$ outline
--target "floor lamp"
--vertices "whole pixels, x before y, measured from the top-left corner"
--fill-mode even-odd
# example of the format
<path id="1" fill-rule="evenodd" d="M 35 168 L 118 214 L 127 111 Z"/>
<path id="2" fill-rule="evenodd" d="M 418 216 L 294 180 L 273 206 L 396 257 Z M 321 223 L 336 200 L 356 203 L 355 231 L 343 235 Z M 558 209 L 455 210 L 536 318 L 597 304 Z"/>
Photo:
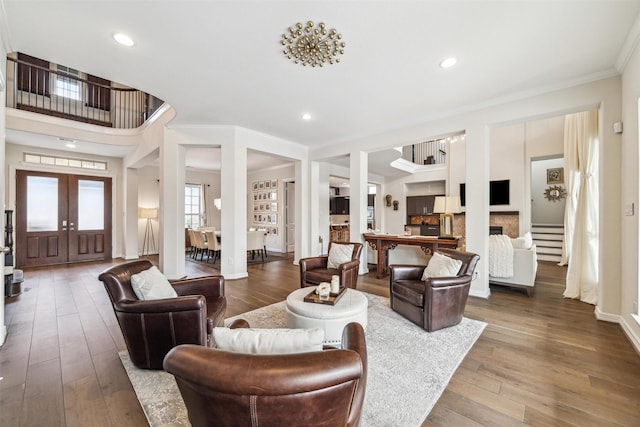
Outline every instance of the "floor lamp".
<path id="1" fill-rule="evenodd" d="M 461 204 L 459 196 L 436 196 L 434 203 L 434 213 L 440 213 L 440 238 L 453 238 L 453 213 L 461 213 Z"/>
<path id="2" fill-rule="evenodd" d="M 158 208 L 139 208 L 139 217 L 145 219 L 146 219 L 146 225 L 143 244 L 142 255 L 143 257 L 145 254 L 145 248 L 147 256 L 148 255 L 156 252 L 156 246 L 154 232 L 151 220 L 158 217 Z"/>

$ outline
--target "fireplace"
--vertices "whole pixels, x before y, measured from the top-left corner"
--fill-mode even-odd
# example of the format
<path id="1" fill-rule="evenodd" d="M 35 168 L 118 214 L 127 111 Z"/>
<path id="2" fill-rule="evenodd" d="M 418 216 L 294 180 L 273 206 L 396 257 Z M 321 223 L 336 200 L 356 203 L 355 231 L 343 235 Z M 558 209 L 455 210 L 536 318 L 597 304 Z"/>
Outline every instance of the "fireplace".
<path id="1" fill-rule="evenodd" d="M 501 226 L 490 225 L 489 228 L 489 233 L 490 235 L 494 235 L 499 234 L 497 235 L 503 234 L 503 227 Z"/>

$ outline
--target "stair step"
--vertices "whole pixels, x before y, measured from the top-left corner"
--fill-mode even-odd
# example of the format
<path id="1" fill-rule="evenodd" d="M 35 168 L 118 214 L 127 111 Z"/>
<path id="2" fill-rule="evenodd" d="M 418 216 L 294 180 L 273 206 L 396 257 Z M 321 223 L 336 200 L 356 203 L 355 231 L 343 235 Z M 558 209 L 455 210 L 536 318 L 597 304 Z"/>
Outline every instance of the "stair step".
<path id="1" fill-rule="evenodd" d="M 534 239 L 533 242 L 537 247 L 562 247 L 563 241 L 561 240 L 542 240 Z"/>
<path id="2" fill-rule="evenodd" d="M 532 236 L 533 240 L 563 240 L 564 236 L 564 234 L 559 234 L 539 233 L 532 233 Z"/>
<path id="3" fill-rule="evenodd" d="M 537 257 L 538 261 L 547 261 L 560 262 L 562 257 L 558 256 L 546 255 L 542 254 L 538 254 Z"/>
<path id="4" fill-rule="evenodd" d="M 551 255 L 553 254 L 557 255 L 561 255 L 562 251 L 562 248 L 544 247 L 536 246 L 536 253 L 539 254 Z"/>
<path id="5" fill-rule="evenodd" d="M 538 233 L 561 234 L 564 234 L 564 227 L 550 227 L 546 226 L 548 227 L 532 227 L 531 232 L 533 233 L 531 234 Z"/>

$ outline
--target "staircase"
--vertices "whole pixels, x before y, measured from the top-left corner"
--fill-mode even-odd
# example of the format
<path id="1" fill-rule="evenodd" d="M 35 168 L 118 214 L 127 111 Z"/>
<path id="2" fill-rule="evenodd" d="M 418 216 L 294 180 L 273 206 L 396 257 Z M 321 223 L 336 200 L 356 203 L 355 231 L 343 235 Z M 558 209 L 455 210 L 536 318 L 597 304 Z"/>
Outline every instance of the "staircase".
<path id="1" fill-rule="evenodd" d="M 561 262 L 562 247 L 564 236 L 564 225 L 533 224 L 531 232 L 532 234 L 533 242 L 536 246 L 537 260 Z"/>

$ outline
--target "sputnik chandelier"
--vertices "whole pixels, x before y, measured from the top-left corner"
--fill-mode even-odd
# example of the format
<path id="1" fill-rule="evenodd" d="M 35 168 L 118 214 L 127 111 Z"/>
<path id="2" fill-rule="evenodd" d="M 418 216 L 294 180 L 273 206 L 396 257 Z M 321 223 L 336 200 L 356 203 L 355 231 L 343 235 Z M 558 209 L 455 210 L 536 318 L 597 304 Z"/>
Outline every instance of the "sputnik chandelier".
<path id="1" fill-rule="evenodd" d="M 289 34 L 283 34 L 281 44 L 286 47 L 283 52 L 286 57 L 295 63 L 305 66 L 318 67 L 323 67 L 326 63 L 331 64 L 340 62 L 338 55 L 344 54 L 345 42 L 342 41 L 342 35 L 337 33 L 336 29 L 327 30 L 324 23 L 319 23 L 317 28 L 312 21 L 308 21 L 304 27 L 300 22 L 288 29 Z"/>

